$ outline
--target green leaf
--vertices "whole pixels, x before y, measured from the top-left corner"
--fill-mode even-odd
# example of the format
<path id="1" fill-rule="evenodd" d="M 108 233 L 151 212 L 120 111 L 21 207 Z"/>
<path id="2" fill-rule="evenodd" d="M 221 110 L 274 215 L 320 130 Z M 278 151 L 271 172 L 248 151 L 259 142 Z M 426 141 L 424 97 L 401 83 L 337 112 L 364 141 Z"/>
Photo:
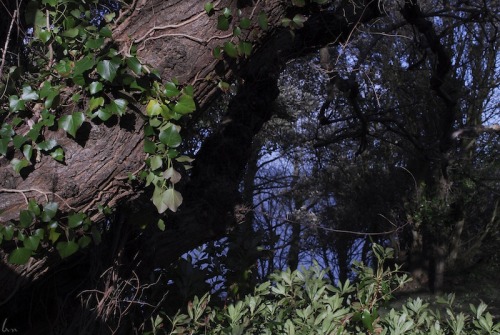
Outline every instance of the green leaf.
<path id="1" fill-rule="evenodd" d="M 111 113 L 116 114 L 120 116 L 124 115 L 126 111 L 127 101 L 123 99 L 114 99 L 116 100 L 112 100 L 106 109 L 110 111 Z"/>
<path id="2" fill-rule="evenodd" d="M 220 59 L 218 60 L 222 59 L 222 51 L 220 47 L 218 46 L 213 49 L 212 54 L 215 59 Z"/>
<path id="3" fill-rule="evenodd" d="M 212 15 L 214 11 L 214 6 L 212 2 L 208 2 L 206 3 L 205 3 L 204 7 L 205 11 L 208 15 Z"/>
<path id="4" fill-rule="evenodd" d="M 250 28 L 251 24 L 251 20 L 250 19 L 245 17 L 246 18 L 242 18 L 239 24 L 240 28 L 242 29 L 246 29 Z"/>
<path id="5" fill-rule="evenodd" d="M 11 253 L 8 258 L 9 263 L 13 264 L 20 265 L 26 264 L 29 260 L 32 254 L 32 250 L 31 250 L 27 248 L 18 248 L 14 250 Z"/>
<path id="6" fill-rule="evenodd" d="M 233 32 L 233 36 L 237 37 L 241 35 L 241 28 L 239 27 L 234 27 Z"/>
<path id="7" fill-rule="evenodd" d="M 298 28 L 302 28 L 304 26 L 304 22 L 308 20 L 307 19 L 304 15 L 300 14 L 296 14 L 293 18 L 292 20 L 296 27 Z"/>
<path id="8" fill-rule="evenodd" d="M 66 30 L 62 34 L 62 36 L 71 38 L 75 38 L 79 34 L 79 30 L 78 27 L 77 27 Z"/>
<path id="9" fill-rule="evenodd" d="M 225 42 L 224 45 L 224 51 L 229 57 L 236 58 L 238 57 L 238 54 L 236 46 L 231 42 Z"/>
<path id="10" fill-rule="evenodd" d="M 226 6 L 223 10 L 223 15 L 228 18 L 230 18 L 232 15 L 231 10 L 227 7 Z"/>
<path id="11" fill-rule="evenodd" d="M 68 220 L 68 227 L 73 229 L 82 225 L 83 221 L 86 217 L 87 216 L 83 213 L 79 212 L 77 213 L 76 213 L 69 215 Z"/>
<path id="12" fill-rule="evenodd" d="M 40 237 L 36 236 L 30 236 L 26 238 L 25 238 L 23 242 L 24 247 L 32 251 L 36 251 L 38 248 L 40 241 Z"/>
<path id="13" fill-rule="evenodd" d="M 218 16 L 217 29 L 224 31 L 227 31 L 229 28 L 229 18 L 223 15 L 220 15 Z"/>
<path id="14" fill-rule="evenodd" d="M 77 131 L 83 123 L 85 119 L 85 117 L 83 113 L 79 112 L 75 112 L 75 113 L 61 117 L 58 122 L 59 128 L 60 128 L 64 129 L 67 133 L 74 137 L 75 137 Z"/>
<path id="15" fill-rule="evenodd" d="M 152 116 L 158 115 L 161 113 L 162 109 L 160 104 L 157 100 L 153 99 L 151 99 L 146 107 L 146 109 L 147 115 L 151 117 Z"/>
<path id="16" fill-rule="evenodd" d="M 43 43 L 47 43 L 50 39 L 51 38 L 51 34 L 50 31 L 43 29 L 39 32 L 38 36 Z"/>
<path id="17" fill-rule="evenodd" d="M 23 154 L 28 161 L 31 160 L 32 155 L 33 151 L 33 149 L 31 145 L 27 144 L 23 146 L 23 151 L 22 149 Z"/>
<path id="18" fill-rule="evenodd" d="M 92 241 L 92 239 L 88 236 L 84 235 L 78 239 L 78 244 L 81 249 L 86 248 Z"/>
<path id="19" fill-rule="evenodd" d="M 93 114 L 93 117 L 98 117 L 100 120 L 105 121 L 109 120 L 112 116 L 113 114 L 106 108 L 105 108 L 97 110 L 98 111 Z"/>
<path id="20" fill-rule="evenodd" d="M 12 140 L 13 144 L 16 149 L 20 149 L 23 144 L 27 141 L 27 138 L 21 135 L 15 135 Z"/>
<path id="21" fill-rule="evenodd" d="M 24 158 L 20 160 L 16 158 L 13 158 L 10 162 L 15 172 L 16 171 L 18 174 L 24 168 L 30 165 L 30 162 Z"/>
<path id="22" fill-rule="evenodd" d="M 57 232 L 55 228 L 51 228 L 49 232 L 49 240 L 53 243 L 51 244 L 55 244 L 56 242 L 59 238 L 61 234 L 62 233 Z"/>
<path id="23" fill-rule="evenodd" d="M 42 213 L 41 214 L 41 220 L 44 222 L 50 222 L 55 216 L 57 212 L 58 208 L 58 203 L 54 202 L 51 202 L 44 204 Z"/>
<path id="24" fill-rule="evenodd" d="M 196 110 L 196 106 L 194 100 L 192 96 L 186 95 L 182 95 L 178 101 L 173 109 L 175 113 L 180 113 L 178 114 L 185 115 L 191 113 Z"/>
<path id="25" fill-rule="evenodd" d="M 10 143 L 10 139 L 8 138 L 0 138 L 0 155 L 6 155 L 8 148 L 8 144 Z"/>
<path id="26" fill-rule="evenodd" d="M 88 87 L 91 94 L 93 95 L 103 90 L 103 84 L 101 82 L 97 82 L 95 81 L 91 83 L 90 83 Z"/>
<path id="27" fill-rule="evenodd" d="M 162 167 L 163 163 L 163 161 L 161 157 L 156 155 L 150 158 L 150 167 L 152 171 L 153 171 Z"/>
<path id="28" fill-rule="evenodd" d="M 48 139 L 50 140 L 46 140 L 37 144 L 38 149 L 42 150 L 43 151 L 49 151 L 59 145 L 55 139 Z"/>
<path id="29" fill-rule="evenodd" d="M 13 225 L 10 224 L 3 227 L 3 235 L 4 239 L 9 241 L 10 240 L 13 238 L 15 230 Z M 2 228 L 1 226 L 0 229 Z"/>
<path id="30" fill-rule="evenodd" d="M 92 97 L 89 102 L 89 111 L 93 111 L 98 108 L 104 105 L 104 98 L 102 97 Z"/>
<path id="31" fill-rule="evenodd" d="M 36 216 L 39 216 L 41 212 L 39 205 L 32 199 L 28 201 L 28 210 Z"/>
<path id="32" fill-rule="evenodd" d="M 111 38 L 112 36 L 112 32 L 108 26 L 104 26 L 99 32 L 100 36 L 107 38 Z"/>
<path id="33" fill-rule="evenodd" d="M 75 66 L 73 70 L 73 77 L 74 77 L 78 76 L 91 69 L 95 66 L 95 61 L 93 57 L 89 56 L 86 56 L 81 59 L 75 63 Z"/>
<path id="34" fill-rule="evenodd" d="M 21 99 L 27 101 L 37 100 L 39 97 L 38 93 L 31 88 L 31 86 L 26 86 L 22 88 L 23 92 L 21 96 Z"/>
<path id="35" fill-rule="evenodd" d="M 127 67 L 130 69 L 136 74 L 141 74 L 142 70 L 142 65 L 136 57 L 129 57 L 126 59 Z"/>
<path id="36" fill-rule="evenodd" d="M 171 82 L 167 82 L 165 85 L 165 94 L 168 98 L 172 98 L 178 96 L 180 93 L 180 91 L 175 84 L 176 83 Z"/>
<path id="37" fill-rule="evenodd" d="M 93 39 L 89 39 L 85 44 L 85 47 L 93 50 L 101 48 L 104 44 L 104 38 L 100 37 L 102 38 Z"/>
<path id="38" fill-rule="evenodd" d="M 29 210 L 23 210 L 21 211 L 20 212 L 20 227 L 25 228 L 27 228 L 33 223 L 34 217 L 33 213 Z"/>
<path id="39" fill-rule="evenodd" d="M 251 55 L 253 47 L 252 43 L 246 41 L 242 41 L 238 44 L 238 48 L 239 54 L 249 57 Z"/>
<path id="40" fill-rule="evenodd" d="M 21 99 L 16 95 L 11 95 L 13 96 L 9 96 L 9 108 L 11 112 L 14 112 L 21 111 L 25 110 L 25 101 Z"/>
<path id="41" fill-rule="evenodd" d="M 177 191 L 172 188 L 164 190 L 156 186 L 154 191 L 152 200 L 157 209 L 160 214 L 164 212 L 168 209 L 175 212 L 182 203 L 183 199 L 181 194 Z"/>
<path id="42" fill-rule="evenodd" d="M 258 16 L 258 23 L 261 28 L 261 29 L 266 30 L 268 29 L 268 18 L 266 13 L 265 12 L 261 12 Z"/>
<path id="43" fill-rule="evenodd" d="M 61 162 L 63 162 L 65 157 L 64 152 L 65 151 L 61 148 L 58 148 L 56 149 L 50 153 L 50 156 L 55 160 Z"/>
<path id="44" fill-rule="evenodd" d="M 114 60 L 102 60 L 104 61 L 100 61 L 97 65 L 97 71 L 100 76 L 104 79 L 109 81 L 112 82 L 115 77 L 120 66 L 120 63 Z"/>
<path id="45" fill-rule="evenodd" d="M 156 144 L 148 139 L 144 139 L 144 152 L 147 153 L 151 154 L 155 154 L 156 150 Z"/>
<path id="46" fill-rule="evenodd" d="M 66 242 L 58 242 L 56 246 L 56 248 L 61 258 L 66 258 L 78 251 L 79 247 L 77 243 L 73 241 L 70 241 Z"/>
<path id="47" fill-rule="evenodd" d="M 304 7 L 305 5 L 305 0 L 292 0 L 292 4 L 295 6 L 300 7 Z"/>
<path id="48" fill-rule="evenodd" d="M 177 130 L 173 127 L 170 127 L 160 132 L 159 137 L 161 142 L 169 147 L 174 148 L 180 145 L 182 141 L 182 139 L 180 135 Z"/>

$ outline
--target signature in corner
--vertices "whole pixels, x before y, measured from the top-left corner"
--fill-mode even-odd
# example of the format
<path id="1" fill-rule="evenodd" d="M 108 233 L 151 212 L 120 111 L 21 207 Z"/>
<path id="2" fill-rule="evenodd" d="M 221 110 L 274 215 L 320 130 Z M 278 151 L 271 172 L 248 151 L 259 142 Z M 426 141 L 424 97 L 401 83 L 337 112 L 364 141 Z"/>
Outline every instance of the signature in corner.
<path id="1" fill-rule="evenodd" d="M 2 323 L 1 326 L 0 332 L 3 334 L 4 333 L 18 333 L 18 330 L 15 328 L 9 328 L 7 325 L 8 318 L 5 318 Z"/>

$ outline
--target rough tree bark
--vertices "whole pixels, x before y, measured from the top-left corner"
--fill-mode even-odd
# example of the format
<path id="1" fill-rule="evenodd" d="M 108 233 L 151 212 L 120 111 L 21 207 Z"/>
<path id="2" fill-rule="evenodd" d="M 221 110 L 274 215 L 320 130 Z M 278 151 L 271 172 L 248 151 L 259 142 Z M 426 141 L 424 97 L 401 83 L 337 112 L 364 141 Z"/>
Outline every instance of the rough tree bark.
<path id="1" fill-rule="evenodd" d="M 137 223 L 155 223 L 158 216 L 149 201 L 150 193 L 133 189 L 126 181 L 127 174 L 141 169 L 144 159 L 141 117 L 125 117 L 115 124 L 85 124 L 87 136 L 77 135 L 76 143 L 60 131 L 50 133 L 46 136 L 56 138 L 66 151 L 66 163 L 62 165 L 46 157 L 28 174 L 21 177 L 14 174 L 5 157 L 0 160 L 0 222 L 16 219 L 20 209 L 26 207 L 25 196 L 43 201 L 50 199 L 59 202 L 61 210 L 93 211 L 98 203 L 116 208 L 116 215 L 108 235 L 109 239 L 101 246 L 74 256 L 70 263 L 60 261 L 56 256 L 48 256 L 23 266 L 12 266 L 3 261 L 0 265 L 0 315 L 8 315 L 20 322 L 25 318 L 27 308 L 31 308 L 29 327 L 42 333 L 59 322 L 68 296 L 78 302 L 79 285 L 95 270 L 94 278 L 105 281 L 109 267 L 116 267 L 117 276 L 137 276 L 145 280 L 153 269 L 166 266 L 185 252 L 207 241 L 223 236 L 234 220 L 235 209 L 239 202 L 238 187 L 250 154 L 253 137 L 272 114 L 271 102 L 278 96 L 277 78 L 286 61 L 329 43 L 345 42 L 355 25 L 373 20 L 381 14 L 376 1 L 349 2 L 333 11 L 306 7 L 299 10 L 311 16 L 303 28 L 296 31 L 294 39 L 288 30 L 281 28 L 279 23 L 289 9 L 284 2 L 277 0 L 257 2 L 256 6 L 241 6 L 245 13 L 264 11 L 268 15 L 270 29 L 251 35 L 256 44 L 254 55 L 245 61 L 224 63 L 214 60 L 211 55 L 212 48 L 231 38 L 216 28 L 216 16 L 209 17 L 204 13 L 203 3 L 193 0 L 186 1 L 136 0 L 113 34 L 122 51 L 126 53 L 132 42 L 138 46 L 138 58 L 159 70 L 163 79 L 178 78 L 180 82 L 194 84 L 200 114 L 218 94 L 216 77 L 236 78 L 242 83 L 229 105 L 225 124 L 202 144 L 196 158 L 193 170 L 181 190 L 185 202 L 175 215 L 169 215 L 167 228 L 163 233 L 150 227 L 144 231 L 139 230 Z M 44 304 L 54 304 L 54 310 L 48 311 L 36 308 L 31 294 L 47 290 Z M 104 316 L 100 309 L 71 308 L 74 313 L 103 320 Z M 216 2 L 217 6 L 235 8 L 240 2 L 222 0 Z M 103 284 L 109 292 L 113 287 L 113 279 Z M 64 311 L 69 318 L 76 316 L 69 309 Z M 104 220 L 96 211 L 94 220 Z M 37 293 L 38 300 L 45 296 Z"/>

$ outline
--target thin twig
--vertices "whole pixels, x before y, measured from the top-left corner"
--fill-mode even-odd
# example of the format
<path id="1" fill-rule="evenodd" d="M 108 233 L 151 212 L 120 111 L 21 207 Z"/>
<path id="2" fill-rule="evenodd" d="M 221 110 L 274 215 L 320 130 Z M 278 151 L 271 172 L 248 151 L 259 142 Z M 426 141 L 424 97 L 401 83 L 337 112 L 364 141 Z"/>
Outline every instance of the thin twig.
<path id="1" fill-rule="evenodd" d="M 13 14 L 8 32 L 5 43 L 3 52 L 2 59 L 0 66 L 0 77 L 3 72 L 3 68 L 5 63 L 6 56 L 9 42 L 12 29 L 17 16 L 18 10 L 16 9 Z"/>

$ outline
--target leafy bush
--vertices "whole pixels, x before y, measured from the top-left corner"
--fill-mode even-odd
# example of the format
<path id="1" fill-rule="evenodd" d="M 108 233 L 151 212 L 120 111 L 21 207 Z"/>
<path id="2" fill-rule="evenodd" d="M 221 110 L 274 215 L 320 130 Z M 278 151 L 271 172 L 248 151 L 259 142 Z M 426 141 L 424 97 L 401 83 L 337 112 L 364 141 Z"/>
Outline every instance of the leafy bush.
<path id="1" fill-rule="evenodd" d="M 179 313 L 172 318 L 158 315 L 151 320 L 153 329 L 149 334 L 339 334 L 500 334 L 500 323 L 494 323 L 491 314 L 485 311 L 487 307 L 483 302 L 477 307 L 470 305 L 471 314 L 455 313 L 452 308 L 453 295 L 449 295 L 444 301 L 444 310 L 446 314 L 441 316 L 441 310 L 433 310 L 420 298 L 410 299 L 398 310 L 385 308 L 385 312 L 379 312 L 379 308 L 386 307 L 394 292 L 410 280 L 406 274 L 400 272 L 398 267 L 390 269 L 384 267 L 384 261 L 392 256 L 392 250 L 375 245 L 373 250 L 378 262 L 375 270 L 361 263 L 354 264 L 357 275 L 356 284 L 348 281 L 335 287 L 325 279 L 325 272 L 317 266 L 301 271 L 286 271 L 273 275 L 269 281 L 263 283 L 256 288 L 254 294 L 246 296 L 244 300 L 237 301 L 222 308 L 210 306 L 210 295 L 207 294 L 200 298 L 196 297 L 187 305 L 187 314 Z"/>

